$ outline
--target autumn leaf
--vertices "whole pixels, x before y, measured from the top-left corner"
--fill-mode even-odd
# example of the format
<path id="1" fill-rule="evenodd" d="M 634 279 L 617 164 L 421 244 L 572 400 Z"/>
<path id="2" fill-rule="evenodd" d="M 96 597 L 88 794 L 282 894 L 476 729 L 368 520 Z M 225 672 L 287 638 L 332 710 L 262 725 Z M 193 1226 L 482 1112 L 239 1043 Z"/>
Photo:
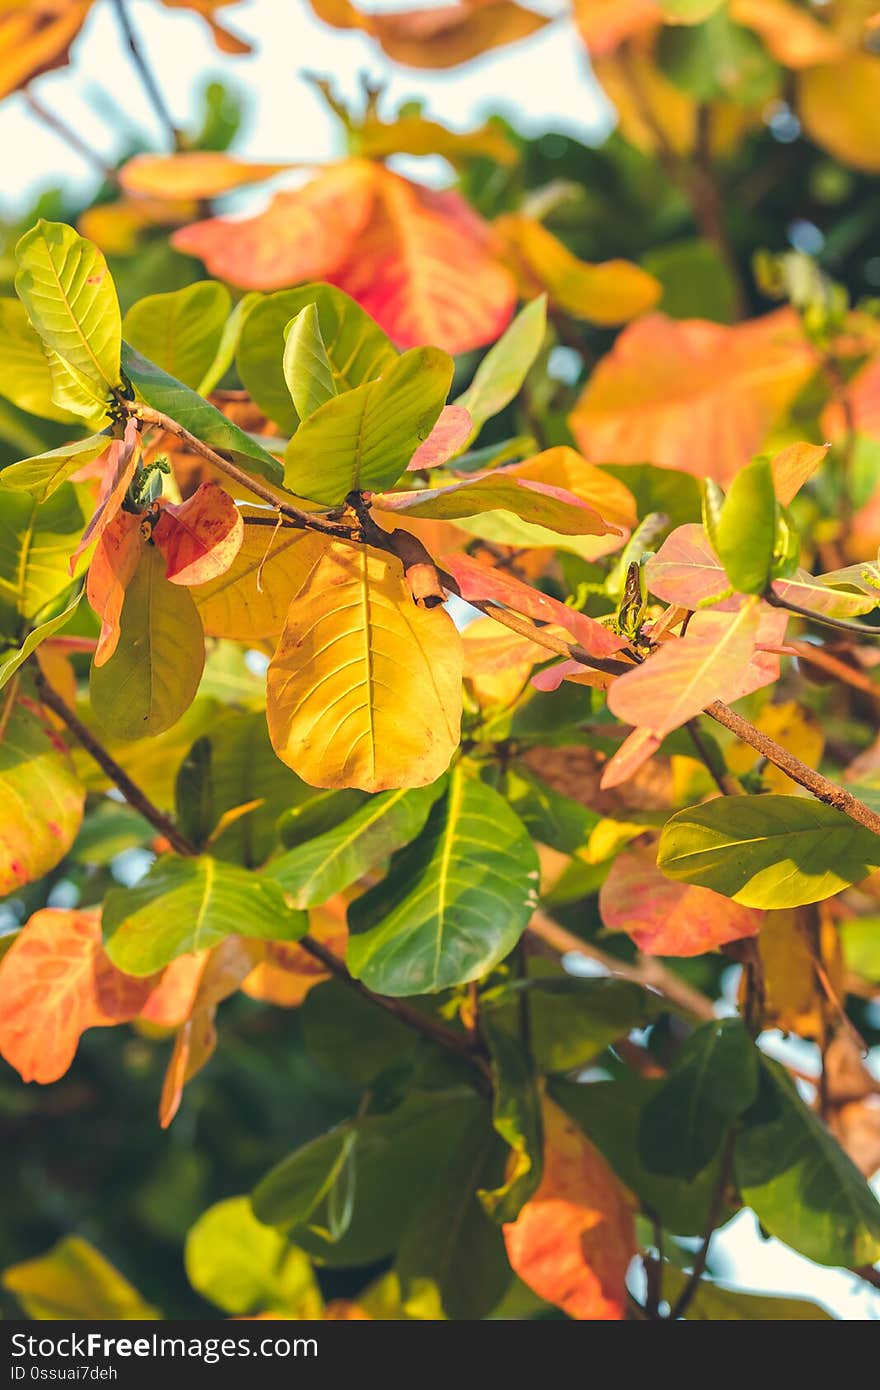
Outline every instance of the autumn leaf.
<path id="1" fill-rule="evenodd" d="M 108 446 L 105 466 L 99 491 L 97 506 L 70 558 L 70 573 L 73 575 L 76 559 L 93 542 L 100 539 L 104 531 L 119 514 L 140 461 L 140 447 L 137 423 L 131 418 L 126 425 L 123 439 L 112 441 Z"/>
<path id="2" fill-rule="evenodd" d="M 544 1170 L 539 1189 L 523 1207 L 516 1221 L 503 1227 L 508 1257 L 516 1274 L 541 1298 L 559 1307 L 575 1320 L 623 1320 L 626 1316 L 627 1297 L 625 1279 L 630 1261 L 636 1251 L 633 1212 L 629 1197 L 600 1153 L 556 1103 L 546 1099 L 542 1105 L 544 1136 Z"/>
<path id="3" fill-rule="evenodd" d="M 181 504 L 168 503 L 161 510 L 152 530 L 154 542 L 165 559 L 167 580 L 180 585 L 201 585 L 226 573 L 240 550 L 244 535 L 244 524 L 241 513 L 227 492 L 213 482 L 201 485 L 195 493 Z"/>
<path id="4" fill-rule="evenodd" d="M 324 171 L 298 191 L 276 193 L 265 211 L 254 217 L 241 220 L 214 218 L 184 227 L 172 235 L 172 244 L 179 250 L 202 259 L 210 273 L 242 289 L 271 290 L 309 280 L 329 280 L 362 235 L 373 208 L 375 188 L 373 167 L 365 161 L 347 160 Z"/>
<path id="5" fill-rule="evenodd" d="M 798 77 L 797 110 L 807 132 L 815 142 L 844 164 L 873 173 L 880 171 L 880 117 L 874 95 L 880 82 L 880 56 L 866 52 L 852 52 L 841 61 L 810 67 Z"/>
<path id="6" fill-rule="evenodd" d="M 186 9 L 194 12 L 204 19 L 210 30 L 216 46 L 223 52 L 235 55 L 247 54 L 252 51 L 250 43 L 218 21 L 217 16 L 219 11 L 236 2 L 236 0 L 161 0 L 162 4 L 171 9 Z"/>
<path id="7" fill-rule="evenodd" d="M 0 1052 L 25 1080 L 49 1083 L 65 1074 L 72 1061 L 82 1033 L 92 1027 L 109 1026 L 130 1020 L 140 1012 L 155 981 L 148 979 L 132 979 L 113 966 L 103 950 L 99 912 L 46 908 L 32 915 L 0 965 Z"/>
<path id="8" fill-rule="evenodd" d="M 445 405 L 430 434 L 417 449 L 408 466 L 409 471 L 428 470 L 443 465 L 456 456 L 467 443 L 471 435 L 473 424 L 470 414 L 465 408 L 457 405 Z"/>
<path id="9" fill-rule="evenodd" d="M 313 787 L 357 787 L 369 791 L 429 785 L 445 770 L 458 743 L 461 693 L 461 644 L 449 615 L 441 608 L 424 609 L 413 603 L 398 560 L 364 548 L 359 552 L 333 546 L 316 565 L 299 595 L 294 599 L 267 677 L 267 717 L 275 753 Z"/>
<path id="10" fill-rule="evenodd" d="M 510 273 L 499 263 L 491 248 L 489 228 L 455 191 L 432 191 L 379 167 L 375 172 L 376 201 L 366 228 L 351 249 L 350 259 L 326 277 L 355 298 L 401 348 L 432 343 L 455 355 L 494 341 L 508 324 L 515 307 L 515 287 Z"/>
<path id="11" fill-rule="evenodd" d="M 625 328 L 612 350 L 597 366 L 569 420 L 578 446 L 596 462 L 639 463 L 647 461 L 727 484 L 760 448 L 766 434 L 816 368 L 814 354 L 802 336 L 793 313 L 783 310 L 731 327 L 700 320 L 675 321 L 656 313 Z"/>
<path id="12" fill-rule="evenodd" d="M 592 265 L 577 258 L 539 222 L 524 214 L 505 214 L 495 222 L 494 229 L 506 258 L 517 276 L 523 298 L 545 290 L 552 303 L 574 317 L 602 325 L 621 324 L 654 307 L 661 296 L 662 287 L 656 278 L 627 260 L 615 260 Z"/>
<path id="13" fill-rule="evenodd" d="M 197 200 L 212 199 L 234 189 L 267 180 L 295 166 L 285 163 L 254 162 L 238 159 L 222 152 L 204 151 L 187 151 L 171 155 L 140 154 L 130 159 L 119 172 L 119 183 L 128 194 L 170 200 Z"/>
<path id="14" fill-rule="evenodd" d="M 321 962 L 298 943 L 270 942 L 252 943 L 254 966 L 241 985 L 242 992 L 252 998 L 284 1007 L 298 1007 L 312 988 L 330 977 L 330 973 Z M 309 915 L 309 935 L 343 961 L 348 935 L 344 919 L 345 905 L 341 900 L 332 900 L 327 904 L 311 909 Z"/>
<path id="15" fill-rule="evenodd" d="M 465 0 L 432 8 L 373 13 L 361 11 L 348 0 L 309 0 L 317 17 L 336 28 L 362 30 L 376 39 L 390 58 L 405 65 L 418 68 L 447 68 L 471 61 L 488 50 L 527 38 L 548 23 L 547 17 L 522 7 L 511 0 Z"/>
<path id="16" fill-rule="evenodd" d="M 0 17 L 0 97 L 4 97 L 24 86 L 37 75 L 67 63 L 71 44 L 81 28 L 91 8 L 93 0 L 33 0 L 32 3 L 6 5 Z"/>
<path id="17" fill-rule="evenodd" d="M 612 53 L 626 40 L 639 34 L 653 30 L 661 21 L 661 13 L 657 0 L 574 0 L 574 19 L 581 36 L 591 55 L 601 57 Z"/>
<path id="18" fill-rule="evenodd" d="M 600 891 L 598 909 L 607 930 L 628 934 L 639 950 L 649 954 L 680 957 L 700 955 L 731 941 L 756 935 L 761 926 L 764 913 L 746 908 L 710 890 L 674 882 L 661 873 L 656 864 L 656 843 L 626 847 L 615 859 Z"/>
<path id="19" fill-rule="evenodd" d="M 141 517 L 130 512 L 120 511 L 103 530 L 89 566 L 86 584 L 86 594 L 91 608 L 101 621 L 101 629 L 94 655 L 95 666 L 102 666 L 114 653 L 119 639 L 121 614 L 126 590 L 138 566 L 143 542 L 141 534 Z"/>
<path id="20" fill-rule="evenodd" d="M 206 1065 L 215 1050 L 217 1039 L 215 1020 L 218 1005 L 237 990 L 251 969 L 253 962 L 250 944 L 231 936 L 202 957 L 201 973 L 188 1015 L 179 1027 L 171 1057 L 166 1070 L 160 1101 L 159 1114 L 160 1124 L 163 1129 L 170 1125 L 178 1111 L 186 1084 Z"/>

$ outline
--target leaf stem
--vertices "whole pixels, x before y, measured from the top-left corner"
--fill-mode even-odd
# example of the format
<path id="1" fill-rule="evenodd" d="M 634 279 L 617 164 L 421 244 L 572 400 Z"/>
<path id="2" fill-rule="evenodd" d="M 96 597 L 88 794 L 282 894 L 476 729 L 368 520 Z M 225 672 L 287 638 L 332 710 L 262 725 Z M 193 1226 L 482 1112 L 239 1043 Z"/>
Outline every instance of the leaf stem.
<path id="1" fill-rule="evenodd" d="M 841 618 L 835 618 L 815 612 L 792 601 L 784 599 L 771 588 L 768 588 L 763 597 L 767 603 L 776 608 L 785 610 L 823 626 L 857 635 L 864 638 L 880 639 L 880 627 L 874 627 Z"/>
<path id="2" fill-rule="evenodd" d="M 126 0 L 113 0 L 119 24 L 134 64 L 137 69 L 145 90 L 156 115 L 171 140 L 174 150 L 179 150 L 181 146 L 181 133 L 174 123 L 152 70 L 145 56 L 133 27 L 127 7 Z"/>

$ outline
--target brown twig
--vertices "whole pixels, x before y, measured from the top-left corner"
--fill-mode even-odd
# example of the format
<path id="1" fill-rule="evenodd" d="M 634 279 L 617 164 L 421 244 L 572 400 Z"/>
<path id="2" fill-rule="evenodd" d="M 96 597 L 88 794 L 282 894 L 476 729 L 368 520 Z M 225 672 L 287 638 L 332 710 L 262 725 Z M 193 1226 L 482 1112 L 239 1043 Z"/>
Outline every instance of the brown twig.
<path id="1" fill-rule="evenodd" d="M 173 121 L 150 65 L 147 61 L 131 22 L 127 9 L 126 0 L 113 0 L 119 24 L 131 56 L 156 115 L 172 142 L 172 147 L 176 150 L 180 148 L 181 142 L 180 132 Z"/>
<path id="2" fill-rule="evenodd" d="M 449 1051 L 453 1052 L 474 1067 L 486 1083 L 490 1079 L 485 1059 L 470 1037 L 456 1033 L 438 1021 L 414 1009 L 395 998 L 391 998 L 373 992 L 352 976 L 343 962 L 322 944 L 307 934 L 296 943 L 319 961 L 338 979 L 350 989 Z"/>
<path id="3" fill-rule="evenodd" d="M 867 674 L 819 646 L 815 646 L 809 643 L 791 640 L 786 642 L 786 647 L 802 662 L 825 672 L 856 690 L 880 701 L 880 684 L 873 681 Z"/>
<path id="4" fill-rule="evenodd" d="M 875 834 L 880 836 L 880 816 L 848 791 L 832 782 L 791 754 L 724 703 L 716 700 L 704 712 L 728 729 L 799 784 L 803 786 L 822 802 L 833 807 Z"/>
<path id="5" fill-rule="evenodd" d="M 677 1320 L 683 1317 L 697 1291 L 707 1263 L 709 1248 L 722 1211 L 727 1187 L 732 1174 L 736 1132 L 736 1126 L 731 1126 L 726 1135 L 718 1178 L 713 1195 L 700 1247 L 696 1255 L 690 1276 L 676 1303 L 671 1308 L 668 1319 Z"/>
<path id="6" fill-rule="evenodd" d="M 540 910 L 533 914 L 527 930 L 530 935 L 560 954 L 579 954 L 599 963 L 612 974 L 655 990 L 688 1013 L 705 1020 L 716 1018 L 712 1001 L 654 958 L 641 955 L 637 964 L 630 964 L 612 956 L 574 934 Z"/>
<path id="7" fill-rule="evenodd" d="M 29 89 L 24 89 L 24 99 L 32 113 L 56 134 L 99 173 L 105 181 L 114 185 L 118 184 L 118 174 L 114 167 L 86 142 L 78 132 L 55 113 L 48 109 Z"/>
<path id="8" fill-rule="evenodd" d="M 183 834 L 171 819 L 155 806 L 102 745 L 40 672 L 36 670 L 35 677 L 36 690 L 42 703 L 52 710 L 121 792 L 130 806 L 141 814 L 168 842 L 177 853 L 188 856 L 198 854 L 198 849 Z"/>

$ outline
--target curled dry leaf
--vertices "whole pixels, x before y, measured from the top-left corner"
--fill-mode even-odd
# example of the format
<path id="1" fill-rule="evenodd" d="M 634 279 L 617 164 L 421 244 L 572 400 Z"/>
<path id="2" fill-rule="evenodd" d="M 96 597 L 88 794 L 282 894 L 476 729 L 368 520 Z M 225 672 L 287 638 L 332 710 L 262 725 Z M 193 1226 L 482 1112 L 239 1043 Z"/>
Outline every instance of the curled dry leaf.
<path id="1" fill-rule="evenodd" d="M 153 538 L 166 563 L 166 578 L 176 584 L 199 586 L 227 572 L 241 549 L 245 529 L 242 514 L 228 493 L 215 483 L 205 483 L 189 498 L 181 504 L 168 503 L 161 510 L 153 528 Z"/>

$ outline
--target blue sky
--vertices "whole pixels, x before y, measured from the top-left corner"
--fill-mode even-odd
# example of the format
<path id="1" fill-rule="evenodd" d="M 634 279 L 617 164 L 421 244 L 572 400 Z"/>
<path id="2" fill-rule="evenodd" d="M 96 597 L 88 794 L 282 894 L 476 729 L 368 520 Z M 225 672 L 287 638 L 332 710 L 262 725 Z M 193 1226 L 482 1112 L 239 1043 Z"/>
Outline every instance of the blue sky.
<path id="1" fill-rule="evenodd" d="M 130 10 L 176 123 L 185 127 L 194 121 L 196 87 L 213 75 L 232 81 L 248 96 L 248 119 L 238 150 L 266 159 L 322 159 L 338 152 L 333 119 L 300 74 L 304 68 L 331 77 L 343 96 L 357 93 L 361 71 L 387 83 L 389 102 L 419 96 L 432 115 L 464 129 L 490 110 L 505 110 L 527 133 L 553 129 L 597 143 L 612 124 L 611 110 L 590 76 L 586 60 L 569 24 L 559 22 L 537 37 L 451 73 L 435 74 L 397 69 L 363 35 L 333 31 L 315 21 L 303 0 L 248 0 L 228 10 L 228 23 L 256 42 L 253 56 L 231 59 L 217 52 L 202 21 L 145 0 L 131 0 Z M 98 3 L 73 51 L 72 67 L 42 76 L 34 86 L 39 98 L 109 159 L 119 149 L 119 122 L 150 133 L 157 149 L 163 148 L 161 130 L 122 48 L 112 6 Z M 775 1241 L 761 1241 L 752 1214 L 743 1212 L 716 1243 L 713 1253 L 717 1273 L 733 1284 L 818 1298 L 841 1317 L 862 1319 L 880 1316 L 880 1297 L 850 1273 L 819 1269 Z M 32 117 L 20 96 L 0 104 L 0 145 L 4 152 L 0 210 L 22 209 L 38 189 L 59 185 L 86 190 L 96 182 L 92 170 L 59 137 Z M 815 1050 L 804 1044 L 797 1063 L 815 1070 Z M 553 3 L 535 5 L 552 13 Z"/>

